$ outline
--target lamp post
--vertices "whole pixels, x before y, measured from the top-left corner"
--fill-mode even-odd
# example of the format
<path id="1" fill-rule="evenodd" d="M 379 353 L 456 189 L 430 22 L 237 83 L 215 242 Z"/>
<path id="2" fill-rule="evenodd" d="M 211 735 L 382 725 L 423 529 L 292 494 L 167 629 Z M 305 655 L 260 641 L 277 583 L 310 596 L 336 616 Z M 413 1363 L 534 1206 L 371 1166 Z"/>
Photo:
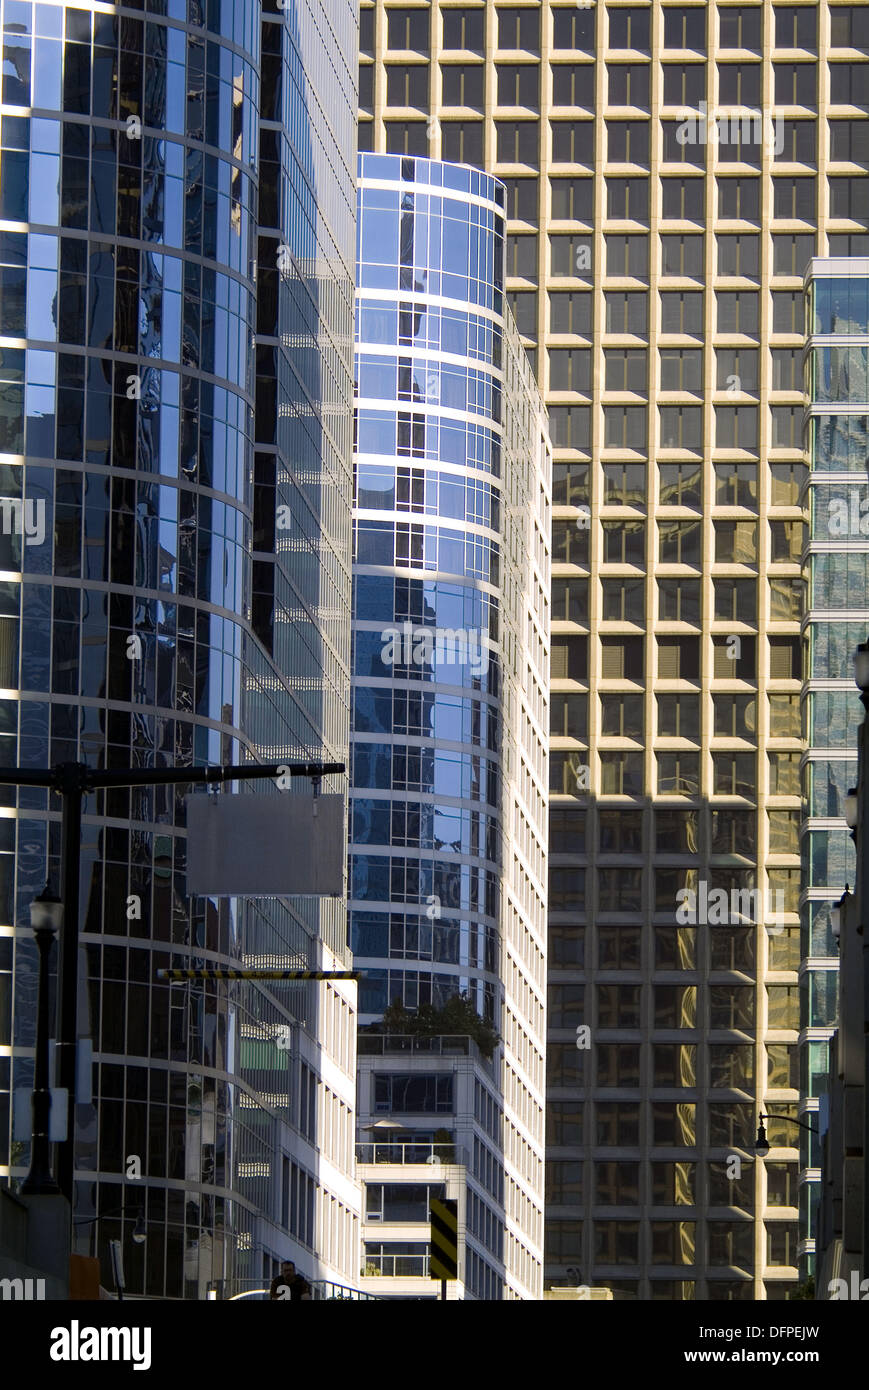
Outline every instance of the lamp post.
<path id="1" fill-rule="evenodd" d="M 120 1240 L 109 1240 L 110 1258 L 118 1301 L 123 1301 L 125 1286 L 123 1272 L 122 1247 Z M 143 1207 L 137 1207 L 135 1223 L 131 1235 L 132 1241 L 138 1245 L 144 1244 L 147 1238 Z M 103 1218 L 119 1214 L 124 1215 L 126 1210 L 124 1205 L 102 1211 L 95 1216 L 82 1218 L 74 1218 L 72 1226 L 93 1224 Z"/>
<path id="2" fill-rule="evenodd" d="M 42 893 L 32 902 L 30 910 L 31 923 L 39 954 L 35 1071 L 32 1098 L 32 1131 L 30 1168 L 20 1192 L 29 1196 L 60 1195 L 61 1190 L 54 1178 L 51 1165 L 50 1116 L 52 1102 L 49 1071 L 49 968 L 52 945 L 63 920 L 63 903 L 50 893 L 47 884 Z"/>
<path id="3" fill-rule="evenodd" d="M 77 1032 L 80 872 L 82 809 L 85 796 L 98 790 L 159 785 L 210 785 L 283 776 L 310 778 L 317 786 L 324 776 L 344 773 L 344 763 L 283 763 L 157 768 L 97 769 L 82 763 L 68 762 L 44 769 L 0 767 L 0 785 L 49 788 L 62 797 L 61 848 L 62 909 L 64 925 L 58 971 L 58 1025 L 57 1048 L 59 1085 L 67 1090 L 68 1112 L 66 1137 L 58 1142 L 57 1165 L 60 1191 L 69 1199 L 71 1215 L 75 1207 L 75 1117 Z M 47 1108 L 45 1130 L 47 1136 Z"/>
<path id="4" fill-rule="evenodd" d="M 863 1205 L 862 1268 L 865 1275 L 869 1266 L 869 1109 L 865 1103 L 869 1093 L 869 932 L 866 928 L 863 909 L 869 887 L 868 861 L 869 845 L 869 754 L 869 642 L 864 642 L 857 647 L 855 655 L 854 677 L 866 713 L 858 731 L 855 845 L 856 843 L 856 920 L 862 936 L 863 976 L 864 1125 L 863 1144 Z"/>

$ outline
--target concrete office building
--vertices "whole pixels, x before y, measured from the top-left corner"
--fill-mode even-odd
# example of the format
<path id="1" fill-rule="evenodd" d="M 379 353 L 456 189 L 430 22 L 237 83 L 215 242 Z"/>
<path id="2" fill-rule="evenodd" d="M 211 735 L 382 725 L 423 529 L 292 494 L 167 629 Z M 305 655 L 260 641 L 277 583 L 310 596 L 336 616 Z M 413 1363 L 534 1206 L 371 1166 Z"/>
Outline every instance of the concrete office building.
<path id="1" fill-rule="evenodd" d="M 250 0 L 161 0 L 134 8 L 4 0 L 0 100 L 0 464 L 9 514 L 2 543 L 2 765 L 38 766 L 76 759 L 99 767 L 347 758 L 349 647 L 356 10 L 344 0 L 261 6 Z M 293 1256 L 307 1276 L 351 1283 L 357 1272 L 359 1194 L 354 1175 L 355 986 L 165 985 L 154 978 L 159 966 L 347 965 L 342 903 L 186 898 L 183 787 L 91 796 L 84 805 L 80 1033 L 94 1040 L 94 1102 L 76 1111 L 75 1249 L 105 1257 L 109 1238 L 123 1239 L 128 1292 L 162 1298 L 203 1298 L 212 1284 L 223 1294 L 267 1281 L 280 1257 Z M 0 1174 L 6 1182 L 27 1172 L 28 1143 L 8 1137 L 9 1091 L 32 1087 L 35 959 L 27 907 L 48 879 L 58 886 L 59 809 L 44 791 L 2 789 L 0 873 L 0 1087 Z M 127 1240 L 139 1211 L 147 1222 L 144 1246 Z"/>
<path id="2" fill-rule="evenodd" d="M 811 257 L 869 252 L 865 86 L 869 9 L 836 3 L 496 3 L 362 3 L 360 72 L 361 148 L 475 163 L 507 184 L 507 294 L 549 408 L 554 457 L 553 506 L 547 1280 L 610 1286 L 618 1296 L 669 1299 L 785 1298 L 801 1274 L 796 1182 L 799 1164 L 798 1089 L 802 558 L 803 273 Z M 756 1165 L 752 1148 L 759 1112 L 769 1115 L 770 1159 Z"/>
<path id="3" fill-rule="evenodd" d="M 440 1288 L 428 1279 L 429 1199 L 439 1195 L 458 1201 L 459 1268 L 449 1296 L 473 1299 L 533 1299 L 542 1293 L 546 811 L 550 458 L 544 410 L 503 296 L 504 189 L 496 180 L 469 168 L 421 159 L 360 155 L 357 305 L 351 866 L 351 938 L 355 964 L 361 967 L 358 1107 L 360 1176 L 364 1184 L 363 1286 L 385 1296 L 436 1297 Z M 461 995 L 471 1013 L 470 1034 L 454 1023 Z"/>
<path id="4" fill-rule="evenodd" d="M 828 1043 L 839 1022 L 838 1065 L 853 1071 L 853 1056 L 848 1056 L 849 1030 L 837 1017 L 839 958 L 850 959 L 855 945 L 835 940 L 833 911 L 847 883 L 854 887 L 856 871 L 853 843 L 845 823 L 847 791 L 857 784 L 857 737 L 864 710 L 854 692 L 853 655 L 869 631 L 869 345 L 869 258 L 812 258 L 806 273 L 806 445 L 809 462 L 807 506 L 809 522 L 805 561 L 808 588 L 805 630 L 807 641 L 804 695 L 807 748 L 804 781 L 803 902 L 801 1073 L 808 1122 L 821 1129 L 829 1113 L 820 1106 L 833 1074 Z M 803 1209 L 812 1246 L 821 1164 L 819 1141 L 803 1135 Z M 838 1135 L 839 1146 L 853 1156 L 852 1121 L 848 1119 L 846 1136 Z M 862 993 L 857 1000 L 857 1016 L 862 1019 Z"/>

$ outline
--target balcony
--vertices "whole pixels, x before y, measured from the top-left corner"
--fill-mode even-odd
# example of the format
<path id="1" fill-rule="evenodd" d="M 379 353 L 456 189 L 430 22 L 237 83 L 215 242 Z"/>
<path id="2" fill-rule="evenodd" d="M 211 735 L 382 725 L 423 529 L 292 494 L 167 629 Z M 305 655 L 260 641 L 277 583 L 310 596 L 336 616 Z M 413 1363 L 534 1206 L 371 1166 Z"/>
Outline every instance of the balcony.
<path id="1" fill-rule="evenodd" d="M 365 1164 L 415 1164 L 419 1165 L 454 1164 L 467 1166 L 467 1153 L 462 1147 L 448 1142 L 420 1142 L 387 1140 L 379 1141 L 361 1142 L 356 1145 L 357 1162 Z"/>
<path id="2" fill-rule="evenodd" d="M 390 1278 L 427 1278 L 429 1274 L 429 1254 L 427 1249 L 423 1249 L 418 1253 L 414 1253 L 414 1247 L 409 1246 L 407 1252 L 395 1253 L 365 1249 L 364 1264 L 360 1272 L 361 1277 L 380 1276 Z"/>

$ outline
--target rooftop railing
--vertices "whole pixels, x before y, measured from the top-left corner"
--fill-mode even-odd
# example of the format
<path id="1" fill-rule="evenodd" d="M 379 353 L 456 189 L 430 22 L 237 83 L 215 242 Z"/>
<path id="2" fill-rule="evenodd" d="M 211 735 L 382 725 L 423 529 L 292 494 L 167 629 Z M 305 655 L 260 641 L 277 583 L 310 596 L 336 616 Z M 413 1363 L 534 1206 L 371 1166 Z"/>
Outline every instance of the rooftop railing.
<path id="1" fill-rule="evenodd" d="M 269 1299 L 269 1284 L 263 1282 L 262 1278 L 237 1278 L 217 1281 L 212 1285 L 208 1296 L 209 1300 L 226 1301 L 260 1301 Z M 364 1301 L 377 1300 L 378 1296 L 330 1281 L 306 1279 L 311 1291 L 311 1301 L 339 1300 L 344 1301 Z"/>
<path id="2" fill-rule="evenodd" d="M 491 1059 L 483 1058 L 477 1045 L 469 1035 L 438 1035 L 428 1038 L 410 1034 L 376 1034 L 360 1032 L 357 1041 L 358 1056 L 403 1053 L 428 1054 L 439 1056 L 475 1056 L 491 1064 Z"/>

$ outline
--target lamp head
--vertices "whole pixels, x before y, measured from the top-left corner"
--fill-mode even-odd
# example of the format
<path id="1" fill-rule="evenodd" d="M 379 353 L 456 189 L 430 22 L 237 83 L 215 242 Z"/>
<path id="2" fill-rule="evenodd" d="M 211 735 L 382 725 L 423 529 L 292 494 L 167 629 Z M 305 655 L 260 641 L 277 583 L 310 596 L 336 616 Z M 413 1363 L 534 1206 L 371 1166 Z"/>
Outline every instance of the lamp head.
<path id="1" fill-rule="evenodd" d="M 760 1116 L 755 1146 L 755 1153 L 759 1158 L 763 1158 L 768 1154 L 770 1149 L 764 1124 L 764 1117 Z"/>
<path id="2" fill-rule="evenodd" d="M 854 671 L 856 684 L 863 694 L 869 693 L 869 642 L 865 642 L 858 645 L 855 654 L 855 664 Z"/>
<path id="3" fill-rule="evenodd" d="M 852 830 L 856 828 L 858 815 L 858 794 L 856 788 L 849 788 L 844 799 L 844 815 L 847 826 Z"/>
<path id="4" fill-rule="evenodd" d="M 63 902 L 50 892 L 47 883 L 41 894 L 32 901 L 30 907 L 30 914 L 31 926 L 34 931 L 47 928 L 56 932 L 60 930 L 63 922 L 64 908 Z"/>
<path id="5" fill-rule="evenodd" d="M 137 1215 L 136 1221 L 132 1233 L 132 1238 L 133 1242 L 139 1245 L 144 1244 L 146 1240 L 146 1228 L 143 1214 L 140 1209 Z"/>

